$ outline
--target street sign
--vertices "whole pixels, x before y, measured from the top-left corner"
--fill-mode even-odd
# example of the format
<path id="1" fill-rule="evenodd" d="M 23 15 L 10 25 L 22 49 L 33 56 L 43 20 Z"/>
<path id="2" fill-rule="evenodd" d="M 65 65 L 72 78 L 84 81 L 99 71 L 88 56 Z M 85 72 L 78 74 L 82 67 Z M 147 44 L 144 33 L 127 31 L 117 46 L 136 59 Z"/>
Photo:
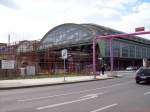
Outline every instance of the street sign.
<path id="1" fill-rule="evenodd" d="M 68 49 L 63 49 L 61 52 L 62 57 L 60 58 L 65 59 L 67 59 L 68 56 L 66 55 L 68 55 L 67 50 Z"/>
<path id="2" fill-rule="evenodd" d="M 64 61 L 64 80 L 65 82 L 65 78 L 66 68 L 66 64 L 65 60 L 66 60 L 68 56 L 68 52 L 67 49 L 63 49 L 61 52 L 61 57 Z"/>

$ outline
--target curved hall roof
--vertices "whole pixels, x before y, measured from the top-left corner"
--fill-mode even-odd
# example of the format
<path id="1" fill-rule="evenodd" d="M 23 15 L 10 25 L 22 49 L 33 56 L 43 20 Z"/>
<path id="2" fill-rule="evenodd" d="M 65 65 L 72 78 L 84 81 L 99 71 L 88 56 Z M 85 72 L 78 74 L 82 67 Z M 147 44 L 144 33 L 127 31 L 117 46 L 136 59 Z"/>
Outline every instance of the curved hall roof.
<path id="1" fill-rule="evenodd" d="M 95 35 L 91 30 L 84 26 L 80 24 L 68 23 L 64 24 L 63 24 L 55 27 L 47 32 L 41 40 L 40 43 L 39 49 L 42 50 L 40 49 L 45 49 L 49 47 L 64 45 L 73 45 L 87 42 L 91 42 L 91 41 Z"/>
<path id="2" fill-rule="evenodd" d="M 90 44 L 92 43 L 92 39 L 97 35 L 103 35 L 120 34 L 125 32 L 118 31 L 107 27 L 106 27 L 95 24 L 81 24 L 69 23 L 65 23 L 67 24 L 62 24 L 55 27 L 47 32 L 41 40 L 40 42 L 39 49 L 40 50 L 45 49 L 51 47 L 58 47 L 71 46 L 79 44 L 90 43 Z M 142 37 L 132 36 L 132 38 L 128 38 L 128 40 L 139 42 L 143 43 L 148 44 L 150 45 L 150 41 L 146 39 L 140 38 Z"/>

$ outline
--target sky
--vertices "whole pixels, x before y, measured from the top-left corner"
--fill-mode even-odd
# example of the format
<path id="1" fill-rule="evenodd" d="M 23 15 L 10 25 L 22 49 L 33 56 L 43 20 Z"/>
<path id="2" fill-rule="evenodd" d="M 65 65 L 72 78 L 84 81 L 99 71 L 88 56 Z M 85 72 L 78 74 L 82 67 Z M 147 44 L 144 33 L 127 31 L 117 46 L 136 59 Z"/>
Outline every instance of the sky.
<path id="1" fill-rule="evenodd" d="M 150 31 L 150 0 L 0 0 L 0 43 L 4 42 L 8 42 L 8 36 L 10 33 L 10 42 L 25 40 L 39 40 L 51 29 L 58 25 L 66 23 L 75 23 L 79 24 L 86 23 L 92 23 L 101 25 L 115 29 L 121 31 L 129 33 L 130 32 L 134 32 L 135 28 L 138 27 L 145 27 L 146 31 Z M 145 38 L 150 39 L 150 35 L 146 35 L 142 37 Z"/>

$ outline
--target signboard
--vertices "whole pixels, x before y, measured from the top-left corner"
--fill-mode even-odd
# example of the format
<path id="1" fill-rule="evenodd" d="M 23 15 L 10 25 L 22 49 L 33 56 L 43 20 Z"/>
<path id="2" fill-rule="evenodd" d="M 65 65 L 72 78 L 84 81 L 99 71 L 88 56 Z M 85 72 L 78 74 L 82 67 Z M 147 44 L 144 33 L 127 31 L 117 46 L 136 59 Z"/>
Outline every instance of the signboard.
<path id="1" fill-rule="evenodd" d="M 67 59 L 67 49 L 63 49 L 61 52 L 61 56 L 63 56 L 61 58 L 63 59 Z"/>
<path id="2" fill-rule="evenodd" d="M 139 28 L 135 28 L 135 32 L 144 31 L 145 29 L 145 27 L 137 27 Z"/>
<path id="3" fill-rule="evenodd" d="M 15 61 L 13 60 L 1 60 L 1 65 L 2 69 L 14 69 L 15 67 Z"/>

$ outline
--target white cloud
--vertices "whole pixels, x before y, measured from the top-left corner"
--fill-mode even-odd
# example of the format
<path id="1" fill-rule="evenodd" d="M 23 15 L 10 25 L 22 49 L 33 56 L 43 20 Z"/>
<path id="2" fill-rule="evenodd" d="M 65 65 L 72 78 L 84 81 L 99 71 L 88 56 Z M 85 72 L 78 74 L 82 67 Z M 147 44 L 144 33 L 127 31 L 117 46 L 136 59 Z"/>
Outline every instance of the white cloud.
<path id="1" fill-rule="evenodd" d="M 150 9 L 149 11 L 150 3 L 143 2 L 136 0 L 81 0 L 28 0 L 14 0 L 13 3 L 17 5 L 19 8 L 15 10 L 7 7 L 0 6 L 0 14 L 1 18 L 0 25 L 0 36 L 1 42 L 7 42 L 7 37 L 8 33 L 12 33 L 12 41 L 20 40 L 25 39 L 38 39 L 43 37 L 46 32 L 57 25 L 69 22 L 76 23 L 93 23 L 103 25 L 120 30 L 128 32 L 133 31 L 134 28 L 140 26 L 144 26 L 149 29 L 148 21 L 149 23 L 150 17 L 147 15 L 150 15 Z"/>
<path id="2" fill-rule="evenodd" d="M 18 9 L 20 7 L 12 0 L 0 0 L 0 5 L 13 9 Z"/>
<path id="3" fill-rule="evenodd" d="M 144 3 L 140 4 L 140 5 L 133 8 L 134 10 L 134 12 L 132 13 L 127 14 L 129 15 L 123 16 L 121 17 L 121 21 L 119 22 L 117 27 L 120 28 L 125 31 L 133 31 L 135 27 L 138 27 L 143 26 L 150 30 L 149 19 L 150 21 L 150 13 L 149 6 L 150 8 L 150 3 Z M 120 25 L 124 26 L 122 27 L 118 26 Z"/>

